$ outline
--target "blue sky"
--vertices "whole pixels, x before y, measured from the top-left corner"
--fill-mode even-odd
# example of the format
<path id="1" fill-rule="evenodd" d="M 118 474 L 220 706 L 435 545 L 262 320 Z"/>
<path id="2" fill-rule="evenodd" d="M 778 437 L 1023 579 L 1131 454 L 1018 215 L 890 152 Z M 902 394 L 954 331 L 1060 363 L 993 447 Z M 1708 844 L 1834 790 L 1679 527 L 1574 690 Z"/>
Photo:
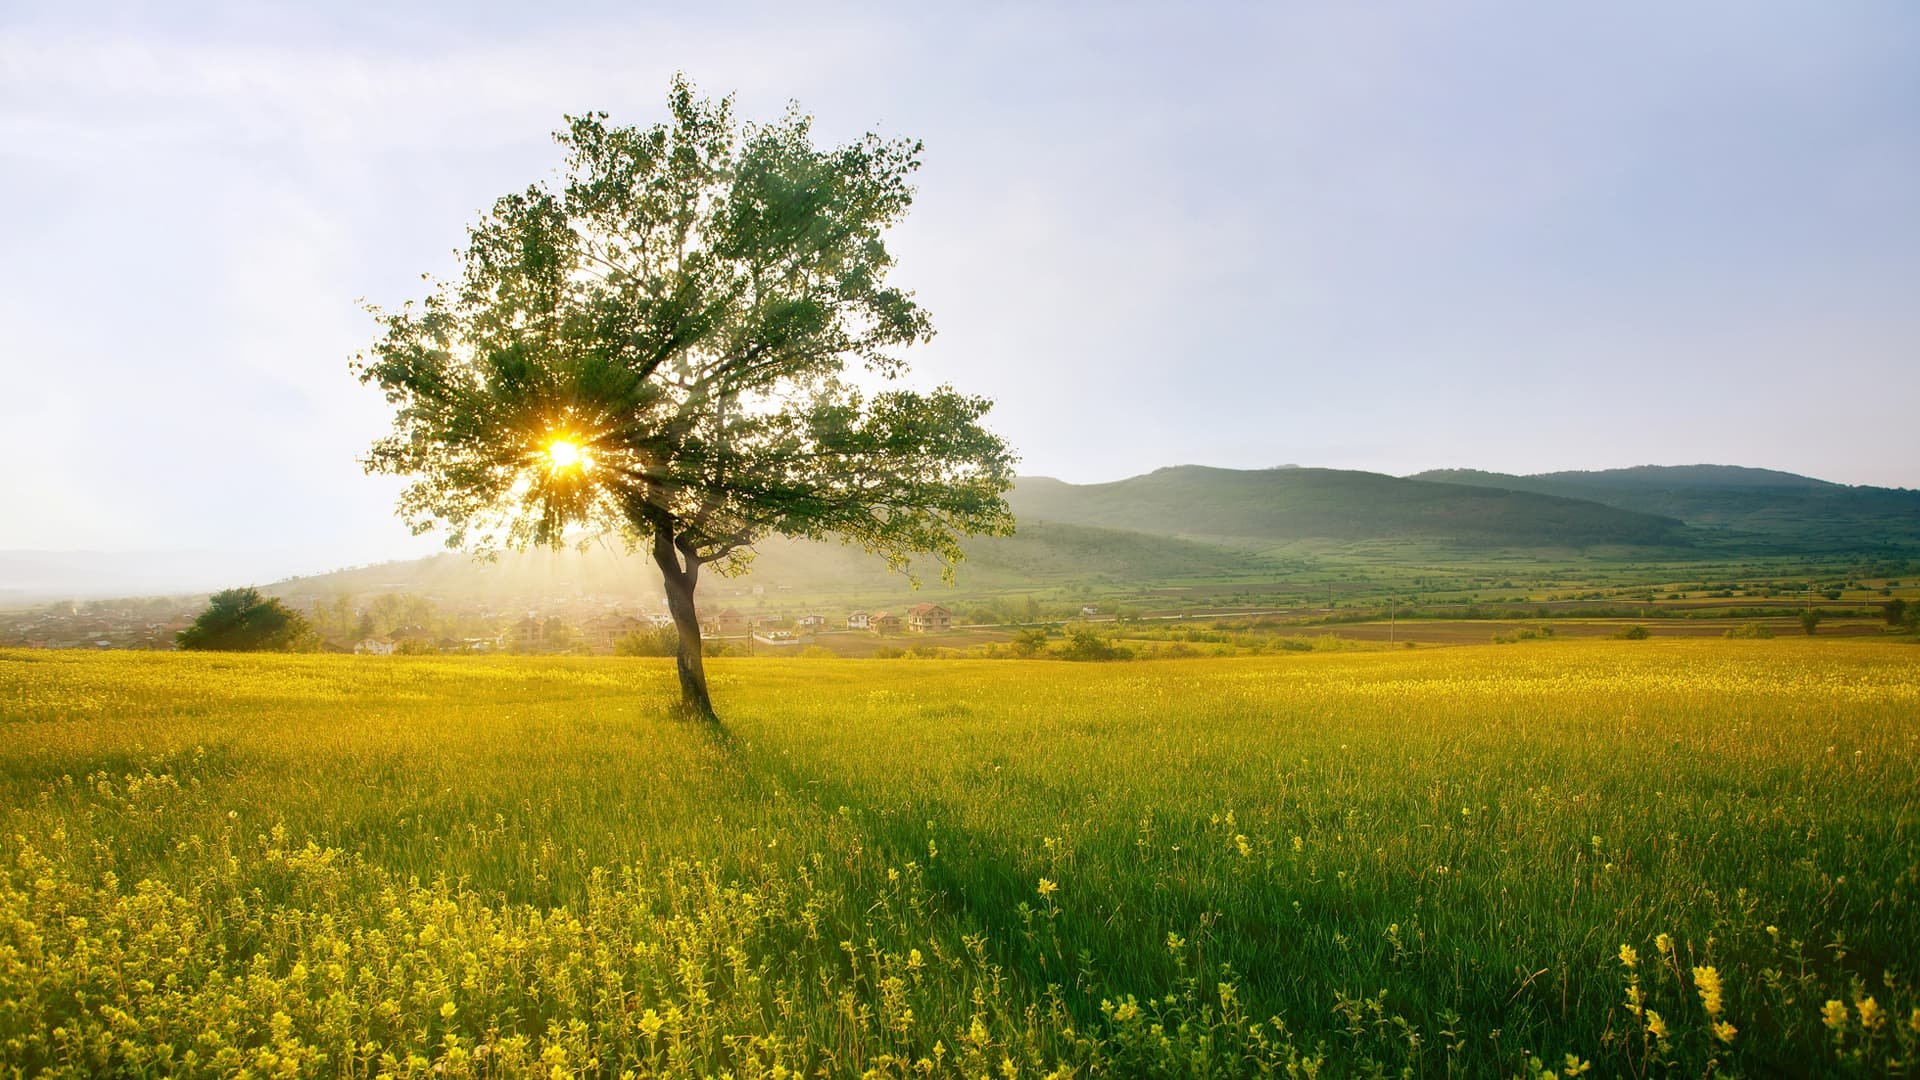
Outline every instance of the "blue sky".
<path id="1" fill-rule="evenodd" d="M 873 130 L 927 142 L 917 208 L 895 238 L 900 277 L 934 314 L 940 337 L 913 356 L 919 378 L 990 395 L 1027 472 L 1095 482 L 1186 461 L 1243 467 L 1298 463 L 1398 472 L 1459 464 L 1511 471 L 1707 461 L 1772 466 L 1848 482 L 1920 487 L 1920 10 L 1909 3 L 990 5 L 844 7 L 610 4 L 554 16 L 531 5 L 97 6 L 12 0 L 0 15 L 0 386 L 0 548 L 213 549 L 321 567 L 423 550 L 391 516 L 395 482 L 362 476 L 355 459 L 385 424 L 383 403 L 345 367 L 373 333 L 358 299 L 396 305 L 444 270 L 478 209 L 557 164 L 549 133 L 570 110 L 651 123 L 675 69 L 763 117 L 798 99 L 830 140 Z"/>

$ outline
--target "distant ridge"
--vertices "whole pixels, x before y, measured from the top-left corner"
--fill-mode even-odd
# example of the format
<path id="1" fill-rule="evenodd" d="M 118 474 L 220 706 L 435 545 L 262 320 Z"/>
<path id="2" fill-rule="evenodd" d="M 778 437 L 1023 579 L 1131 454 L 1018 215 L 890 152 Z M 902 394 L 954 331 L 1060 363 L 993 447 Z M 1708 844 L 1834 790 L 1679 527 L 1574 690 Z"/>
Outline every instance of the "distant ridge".
<path id="1" fill-rule="evenodd" d="M 1021 478 L 1008 499 L 1017 517 L 1201 539 L 1235 541 L 1348 540 L 1418 538 L 1479 546 L 1576 547 L 1603 545 L 1684 546 L 1688 541 L 1680 521 L 1654 514 L 1607 506 L 1582 498 L 1396 477 L 1371 472 L 1296 467 L 1241 471 L 1186 464 L 1111 483 L 1076 485 L 1045 477 Z"/>
<path id="2" fill-rule="evenodd" d="M 1434 470 L 1417 474 L 1410 479 L 1586 499 L 1616 507 L 1678 519 L 1692 526 L 1723 531 L 1743 540 L 1781 551 L 1905 550 L 1920 546 L 1920 491 L 1839 484 L 1783 471 L 1736 466 L 1703 464 L 1680 466 L 1644 466 L 1596 471 L 1566 471 L 1521 476 L 1468 469 Z"/>

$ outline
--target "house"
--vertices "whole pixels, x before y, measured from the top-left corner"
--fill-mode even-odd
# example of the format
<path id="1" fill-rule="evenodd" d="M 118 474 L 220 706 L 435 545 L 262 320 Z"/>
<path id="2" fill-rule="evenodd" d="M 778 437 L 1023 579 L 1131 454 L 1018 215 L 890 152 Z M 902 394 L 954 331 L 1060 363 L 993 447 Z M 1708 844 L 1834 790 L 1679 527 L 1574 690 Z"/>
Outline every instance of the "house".
<path id="1" fill-rule="evenodd" d="M 353 651 L 357 654 L 387 656 L 392 655 L 395 649 L 395 643 L 389 639 L 371 638 L 361 640 L 355 645 Z"/>
<path id="2" fill-rule="evenodd" d="M 501 648 L 516 652 L 525 652 L 537 647 L 542 641 L 544 636 L 541 623 L 531 612 L 509 626 L 497 639 Z"/>
<path id="3" fill-rule="evenodd" d="M 1088 604 L 1081 607 L 1080 614 L 1083 617 L 1096 616 L 1099 612 L 1099 608 L 1095 605 Z"/>
<path id="4" fill-rule="evenodd" d="M 903 626 L 901 616 L 885 611 L 870 613 L 868 620 L 868 627 L 872 632 L 882 634 L 899 632 Z"/>
<path id="5" fill-rule="evenodd" d="M 951 628 L 951 611 L 942 605 L 930 603 L 915 604 L 907 610 L 907 627 L 915 633 L 945 632 Z"/>
<path id="6" fill-rule="evenodd" d="M 736 635 L 746 632 L 749 626 L 748 619 L 736 609 L 728 608 L 708 617 L 703 624 L 703 632 L 717 636 Z"/>
<path id="7" fill-rule="evenodd" d="M 804 633 L 814 633 L 825 629 L 826 622 L 825 617 L 818 614 L 803 614 L 795 620 L 795 629 Z"/>
<path id="8" fill-rule="evenodd" d="M 597 653 L 611 653 L 616 643 L 627 635 L 647 629 L 649 624 L 638 618 L 619 614 L 605 614 L 587 621 L 582 628 L 583 637 L 589 649 Z"/>
<path id="9" fill-rule="evenodd" d="M 857 611 L 850 614 L 847 619 L 847 628 L 862 630 L 869 628 L 870 617 L 869 613 L 862 611 Z"/>

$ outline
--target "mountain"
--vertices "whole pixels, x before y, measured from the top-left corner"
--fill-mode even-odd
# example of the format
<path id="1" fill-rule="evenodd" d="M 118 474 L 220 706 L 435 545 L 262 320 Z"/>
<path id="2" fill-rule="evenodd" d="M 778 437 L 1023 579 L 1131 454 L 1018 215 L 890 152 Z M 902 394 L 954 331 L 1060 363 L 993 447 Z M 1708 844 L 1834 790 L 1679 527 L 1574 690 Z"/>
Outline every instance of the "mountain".
<path id="1" fill-rule="evenodd" d="M 584 550 L 509 552 L 490 562 L 455 553 L 288 579 L 267 587 L 274 595 L 310 601 L 336 594 L 366 595 L 384 592 L 415 592 L 445 600 L 482 602 L 503 607 L 538 607 L 556 597 L 613 597 L 650 605 L 662 596 L 658 573 L 650 559 L 597 544 Z M 1162 581 L 1186 578 L 1220 579 L 1278 575 L 1282 568 L 1268 558 L 1236 548 L 1161 535 L 1043 521 L 1022 521 L 1016 536 L 970 539 L 956 582 L 963 594 L 1029 589 L 1073 583 Z M 748 579 L 731 581 L 709 574 L 701 588 L 725 594 L 754 586 L 774 592 L 861 598 L 864 602 L 892 602 L 915 598 L 907 578 L 889 571 L 883 559 L 850 546 L 771 537 L 759 544 Z M 929 562 L 914 569 L 930 587 L 938 581 L 938 564 Z"/>
<path id="2" fill-rule="evenodd" d="M 1018 519 L 1051 521 L 1202 540 L 1260 544 L 1305 539 L 1353 540 L 1410 539 L 1449 542 L 1475 547 L 1585 547 L 1597 545 L 1683 546 L 1689 541 L 1680 521 L 1662 515 L 1602 505 L 1584 498 L 1353 471 L 1296 467 L 1260 470 L 1237 470 L 1181 465 L 1113 483 L 1076 485 L 1049 478 L 1022 478 L 1008 499 Z"/>
<path id="3" fill-rule="evenodd" d="M 1920 547 L 1920 491 L 1845 485 L 1780 471 L 1721 465 L 1643 466 L 1610 470 L 1557 472 L 1521 476 L 1466 469 L 1436 470 L 1418 474 L 1410 479 L 1585 499 L 1622 509 L 1664 516 L 1762 548 L 1808 552 L 1888 550 Z"/>

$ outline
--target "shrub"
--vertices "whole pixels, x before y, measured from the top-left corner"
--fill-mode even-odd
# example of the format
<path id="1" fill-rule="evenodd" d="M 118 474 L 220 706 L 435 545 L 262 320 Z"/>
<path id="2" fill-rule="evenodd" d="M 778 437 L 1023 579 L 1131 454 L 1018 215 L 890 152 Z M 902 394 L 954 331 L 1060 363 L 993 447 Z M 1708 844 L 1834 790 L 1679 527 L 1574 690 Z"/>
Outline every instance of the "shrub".
<path id="1" fill-rule="evenodd" d="M 1799 618 L 1803 631 L 1810 636 L 1815 634 L 1818 626 L 1823 619 L 1822 612 L 1809 610 L 1802 613 Z"/>
<path id="2" fill-rule="evenodd" d="M 614 642 L 614 654 L 622 656 L 647 657 L 674 656 L 678 651 L 678 633 L 674 627 L 658 627 L 645 630 L 633 631 Z"/>
<path id="3" fill-rule="evenodd" d="M 1882 605 L 1883 616 L 1887 625 L 1895 627 L 1903 625 L 1907 620 L 1908 602 L 1902 598 L 1896 598 Z"/>
<path id="4" fill-rule="evenodd" d="M 275 598 L 264 597 L 253 587 L 223 590 L 212 595 L 206 608 L 191 625 L 176 636 L 177 644 L 181 649 L 219 651 L 312 651 L 318 647 L 318 638 L 305 618 Z"/>
<path id="5" fill-rule="evenodd" d="M 1041 628 L 1029 628 L 1016 632 L 1008 648 L 1018 657 L 1033 657 L 1045 649 L 1049 636 L 1046 630 Z"/>
<path id="6" fill-rule="evenodd" d="M 1613 636 L 1617 639 L 1624 640 L 1645 640 L 1651 636 L 1650 630 L 1646 626 L 1636 624 L 1623 628 Z"/>
<path id="7" fill-rule="evenodd" d="M 1129 650 L 1116 646 L 1090 629 L 1076 629 L 1068 636 L 1068 640 L 1061 646 L 1059 654 L 1062 659 L 1074 661 L 1106 661 L 1130 658 L 1131 654 Z"/>
<path id="8" fill-rule="evenodd" d="M 1750 621 L 1738 627 L 1728 629 L 1723 635 L 1728 638 L 1741 639 L 1772 639 L 1775 635 L 1773 629 L 1766 624 L 1755 621 Z"/>

